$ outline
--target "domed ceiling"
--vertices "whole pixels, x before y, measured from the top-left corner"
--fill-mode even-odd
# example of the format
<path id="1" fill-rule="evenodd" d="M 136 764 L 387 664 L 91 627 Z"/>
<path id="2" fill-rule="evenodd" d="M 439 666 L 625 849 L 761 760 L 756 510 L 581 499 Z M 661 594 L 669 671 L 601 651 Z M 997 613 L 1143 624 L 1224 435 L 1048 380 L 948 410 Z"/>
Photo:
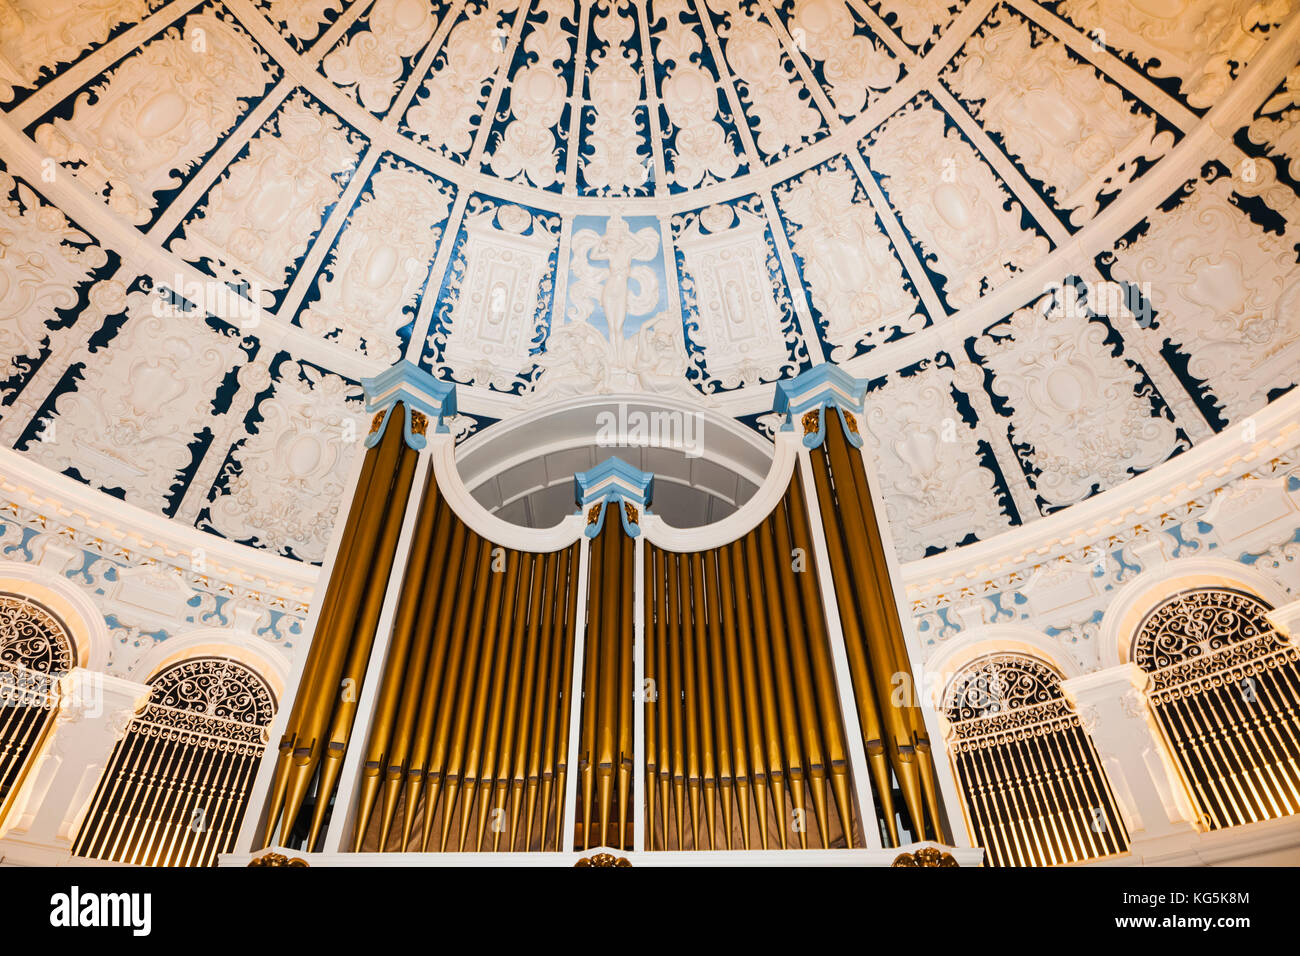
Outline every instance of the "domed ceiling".
<path id="1" fill-rule="evenodd" d="M 35 462 L 183 524 L 306 562 L 322 560 L 362 423 L 358 381 L 405 357 L 460 385 L 459 436 L 574 395 L 665 394 L 732 416 L 770 435 L 772 383 L 829 360 L 871 381 L 867 418 L 897 539 L 907 560 L 993 536 L 1101 493 L 1229 427 L 1249 428 L 1250 414 L 1300 381 L 1300 67 L 1300 21 L 1289 2 L 834 0 L 357 0 L 0 0 L 0 411 L 0 440 Z"/>

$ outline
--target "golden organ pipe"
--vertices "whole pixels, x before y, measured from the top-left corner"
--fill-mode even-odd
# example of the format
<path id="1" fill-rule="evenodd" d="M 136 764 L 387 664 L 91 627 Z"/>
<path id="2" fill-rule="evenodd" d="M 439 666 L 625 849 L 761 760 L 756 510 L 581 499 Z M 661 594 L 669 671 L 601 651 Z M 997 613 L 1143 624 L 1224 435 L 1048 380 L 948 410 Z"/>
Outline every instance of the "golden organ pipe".
<path id="1" fill-rule="evenodd" d="M 452 597 L 451 610 L 440 615 L 434 626 L 435 607 L 431 604 L 423 606 L 417 624 L 422 635 L 431 635 L 431 645 L 421 683 L 420 701 L 404 786 L 402 829 L 398 849 L 404 851 L 413 828 L 417 804 L 423 792 L 423 809 L 420 850 L 427 851 L 441 782 L 441 777 L 434 778 L 432 762 L 436 745 L 434 719 L 446 709 L 455 692 L 454 680 L 458 670 L 463 629 L 467 620 L 475 587 L 483 586 L 479 573 L 484 544 L 460 522 L 456 520 L 447 567 L 457 569 L 454 588 L 450 576 L 444 586 Z M 381 848 L 387 838 L 381 834 Z"/>
<path id="2" fill-rule="evenodd" d="M 688 815 L 695 849 L 730 847 L 745 846 L 768 845 L 769 794 L 776 811 L 780 841 L 789 846 L 786 828 L 794 822 L 786 807 L 798 812 L 800 846 L 808 846 L 807 828 L 816 820 L 820 847 L 832 844 L 834 818 L 851 847 L 855 818 L 844 730 L 836 696 L 827 629 L 815 572 L 804 578 L 784 556 L 811 545 L 806 511 L 791 502 L 796 486 L 764 522 L 737 541 L 698 553 L 678 553 L 647 546 L 646 570 L 647 674 L 653 674 L 659 694 L 652 732 L 656 750 L 644 763 L 659 776 L 660 789 L 645 799 L 647 807 L 657 806 L 663 820 L 662 849 L 685 849 Z M 661 846 L 657 819 L 650 826 L 652 846 Z M 756 812 L 760 832 L 751 839 L 750 814 Z M 718 837 L 718 815 L 725 833 Z"/>
<path id="3" fill-rule="evenodd" d="M 398 850 L 405 851 L 413 825 L 421 773 L 411 780 L 411 767 L 424 756 L 428 739 L 420 737 L 419 728 L 425 693 L 437 693 L 428 689 L 431 682 L 436 689 L 446 648 L 445 631 L 440 642 L 434 632 L 433 615 L 443 603 L 455 600 L 454 583 L 457 577 L 448 573 L 450 568 L 459 567 L 465 540 L 464 527 L 448 506 L 442 503 L 432 548 L 433 554 L 427 565 L 422 587 L 416 578 L 412 600 L 419 604 L 418 612 L 410 625 L 417 636 L 400 689 L 401 699 L 395 726 L 396 743 L 386 761 L 380 831 L 380 850 L 385 849 L 397 805 L 406 790 Z M 365 831 L 358 829 L 357 842 L 363 838 Z"/>
<path id="4" fill-rule="evenodd" d="M 862 520 L 860 524 L 849 522 L 851 536 L 856 531 L 863 531 L 870 549 L 870 559 L 878 572 L 871 577 L 877 587 L 890 638 L 890 643 L 898 674 L 906 674 L 912 690 L 902 709 L 911 731 L 911 738 L 915 751 L 915 767 L 920 779 L 921 792 L 935 838 L 942 840 L 944 836 L 941 820 L 932 750 L 923 715 L 917 701 L 902 624 L 889 580 L 888 565 L 861 453 L 851 447 L 842 429 L 828 429 L 829 443 L 833 455 L 839 454 L 846 460 Z M 914 825 L 918 828 L 918 836 L 924 837 L 926 829 L 925 814 L 913 814 Z M 852 413 L 846 413 L 847 421 Z"/>
<path id="5" fill-rule="evenodd" d="M 513 851 L 517 843 L 519 819 L 525 808 L 525 792 L 527 792 L 527 815 L 530 820 L 535 807 L 536 787 L 539 774 L 541 737 L 541 708 L 544 704 L 550 639 L 546 622 L 555 605 L 554 586 L 555 554 L 547 553 L 536 559 L 529 609 L 529 644 L 522 681 L 526 696 L 522 702 L 509 785 L 511 789 L 508 849 Z M 524 850 L 531 848 L 526 840 Z"/>
<path id="6" fill-rule="evenodd" d="M 848 848 L 853 848 L 853 812 L 846 738 L 837 698 L 835 677 L 829 649 L 829 633 L 814 571 L 811 528 L 805 502 L 802 478 L 796 469 L 793 490 L 790 496 L 790 515 L 794 547 L 801 551 L 806 562 L 804 571 L 798 575 L 802 605 L 811 625 L 806 634 L 820 721 L 826 743 L 827 771 L 830 776 L 837 811 Z"/>
<path id="7" fill-rule="evenodd" d="M 306 845 L 309 850 L 315 846 L 342 767 L 379 618 L 387 589 L 416 467 L 417 454 L 402 441 L 396 478 L 390 493 L 383 526 L 372 561 L 367 565 L 367 579 L 361 609 L 349 639 L 350 646 L 325 748 L 320 753 L 320 777 Z"/>
<path id="8" fill-rule="evenodd" d="M 506 684 L 506 705 L 495 764 L 495 791 L 491 802 L 493 823 L 493 851 L 500 849 L 501 833 L 514 833 L 506 812 L 507 803 L 517 808 L 518 800 L 511 800 L 515 778 L 515 766 L 519 766 L 519 794 L 522 795 L 524 754 L 523 747 L 527 732 L 526 720 L 531 699 L 531 669 L 535 666 L 537 646 L 536 603 L 534 596 L 541 588 L 542 562 L 539 555 L 525 552 L 522 556 L 523 565 L 519 585 L 520 603 L 517 608 L 510 669 Z M 507 851 L 513 848 L 512 838 L 507 838 Z M 520 727 L 521 718 L 525 725 Z"/>
<path id="9" fill-rule="evenodd" d="M 322 610 L 317 622 L 317 633 L 327 633 L 337 605 L 340 585 L 351 563 L 351 555 L 357 544 L 357 534 L 364 512 L 373 499 L 370 490 L 378 464 L 381 448 L 365 449 L 361 469 L 339 547 L 324 594 Z M 279 817 L 288 784 L 290 763 L 295 730 L 302 721 L 310 694 L 300 692 L 295 696 L 279 747 L 279 753 L 270 790 L 263 844 L 269 846 Z M 319 686 L 319 674 L 326 656 L 324 644 L 318 651 L 313 641 L 300 683 L 302 688 L 314 688 Z"/>
<path id="10" fill-rule="evenodd" d="M 710 671 L 712 682 L 713 711 L 717 729 L 719 790 L 724 831 L 723 846 L 732 849 L 733 805 L 736 778 L 744 773 L 744 752 L 743 723 L 739 717 L 739 677 L 730 672 L 737 669 L 733 643 L 728 635 L 734 635 L 734 611 L 729 576 L 729 564 L 723 564 L 729 552 L 723 547 L 706 555 L 710 618 Z"/>
<path id="11" fill-rule="evenodd" d="M 822 520 L 834 588 L 839 606 L 860 726 L 876 797 L 886 826 L 890 847 L 899 843 L 890 776 L 891 751 L 885 744 L 880 710 L 885 702 L 878 703 L 877 688 L 867 654 L 867 629 L 878 625 L 878 619 L 860 609 L 863 604 L 870 608 L 870 603 L 853 585 L 840 520 Z M 835 501 L 824 455 L 813 455 L 813 475 L 818 498 L 823 508 L 832 506 Z"/>
<path id="12" fill-rule="evenodd" d="M 581 801 L 580 807 L 583 824 L 583 849 L 590 849 L 592 845 L 593 815 L 593 796 L 595 792 L 595 776 L 598 759 L 597 744 L 595 738 L 599 707 L 597 689 L 599 684 L 600 636 L 604 628 L 604 606 L 609 600 L 605 582 L 607 577 L 609 546 L 609 535 L 598 535 L 590 546 L 591 554 L 589 578 L 581 723 L 579 765 Z"/>
<path id="13" fill-rule="evenodd" d="M 732 686 L 743 688 L 745 733 L 749 749 L 749 764 L 753 778 L 753 797 L 756 810 L 761 849 L 767 849 L 767 778 L 764 759 L 763 705 L 755 653 L 756 630 L 751 617 L 752 602 L 747 569 L 746 545 L 736 541 L 725 549 L 732 556 L 731 577 L 734 592 L 738 631 L 733 631 L 729 637 L 729 653 L 738 647 L 742 678 Z M 743 777 L 738 768 L 737 779 L 743 848 L 750 849 L 749 816 L 747 793 Z"/>
<path id="14" fill-rule="evenodd" d="M 656 796 L 658 781 L 656 709 L 654 705 L 659 687 L 656 666 L 658 620 L 655 613 L 657 596 L 655 577 L 657 565 L 657 550 L 647 543 L 643 552 L 643 578 L 642 592 L 644 604 L 643 633 L 644 685 L 639 690 L 643 692 L 644 728 L 645 752 L 643 756 L 643 770 L 645 782 L 646 808 L 645 830 L 647 848 L 654 851 L 656 842 L 655 826 L 657 805 Z"/>
<path id="15" fill-rule="evenodd" d="M 666 644 L 668 652 L 671 693 L 670 707 L 672 735 L 671 758 L 671 770 L 673 810 L 677 849 L 684 849 L 685 818 L 687 810 L 686 785 L 686 735 L 684 701 L 684 683 L 682 657 L 681 622 L 683 611 L 681 557 L 676 553 L 668 553 L 667 603 L 668 611 Z"/>
<path id="16" fill-rule="evenodd" d="M 611 506 L 602 535 L 606 540 L 606 565 L 602 578 L 604 597 L 602 608 L 604 625 L 597 633 L 598 656 L 600 679 L 595 692 L 599 702 L 596 735 L 596 778 L 599 807 L 594 816 L 599 822 L 598 845 L 604 845 L 608 839 L 614 789 L 616 753 L 616 718 L 618 711 L 616 691 L 619 674 L 618 645 L 619 615 L 619 595 L 617 590 L 622 574 L 618 519 Z"/>
<path id="17" fill-rule="evenodd" d="M 419 585 L 430 562 L 431 550 L 429 544 L 439 512 L 439 499 L 434 479 L 430 474 L 411 547 L 411 551 L 393 628 L 393 636 L 380 685 L 374 721 L 363 762 L 353 849 L 358 851 L 383 782 L 386 759 L 392 747 L 404 754 L 407 742 L 401 733 L 394 741 L 394 725 L 398 719 L 398 707 L 403 701 L 400 693 L 414 634 L 414 623 L 418 606 Z M 382 821 L 380 831 L 387 833 L 387 821 Z M 441 530 L 445 531 L 448 524 L 444 519 Z"/>
<path id="18" fill-rule="evenodd" d="M 617 690 L 619 731 L 618 736 L 618 848 L 627 849 L 628 825 L 634 818 L 629 806 L 631 786 L 634 769 L 634 718 L 633 714 L 635 669 L 634 655 L 635 633 L 635 619 L 630 606 L 635 594 L 635 546 L 633 540 L 624 534 L 619 534 L 616 540 L 622 559 L 622 573 L 620 579 L 620 627 L 617 633 L 619 662 L 619 681 Z"/>
<path id="19" fill-rule="evenodd" d="M 657 670 L 656 733 L 658 748 L 658 784 L 659 810 L 662 827 L 663 848 L 668 848 L 671 822 L 672 764 L 672 742 L 670 728 L 677 723 L 670 718 L 676 714 L 676 699 L 670 671 L 668 643 L 670 638 L 667 597 L 670 563 L 668 555 L 663 550 L 653 549 L 656 556 L 655 583 L 656 622 L 655 635 L 657 646 L 655 657 Z"/>
<path id="20" fill-rule="evenodd" d="M 713 712 L 716 701 L 714 695 L 709 653 L 717 613 L 713 603 L 714 593 L 708 570 L 712 552 L 707 551 L 693 555 L 693 564 L 696 573 L 694 631 L 697 684 L 698 689 L 702 756 L 701 767 L 702 804 L 704 812 L 704 832 L 708 839 L 709 849 L 714 849 L 714 835 L 716 828 L 716 803 L 723 743 L 714 721 Z"/>
<path id="21" fill-rule="evenodd" d="M 439 851 L 446 851 L 461 789 L 466 743 L 470 731 L 479 676 L 485 674 L 492 654 L 494 629 L 485 627 L 485 620 L 495 619 L 503 588 L 503 575 L 492 567 L 492 543 L 483 540 L 480 551 L 482 565 L 477 573 L 488 585 L 485 599 L 475 602 L 467 630 L 460 634 L 460 671 L 455 684 L 447 685 L 454 703 L 445 740 L 441 770 L 442 825 L 439 836 Z M 439 744 L 445 738 L 439 728 Z"/>
<path id="22" fill-rule="evenodd" d="M 536 775 L 539 800 L 539 847 L 545 850 L 552 789 L 560 772 L 555 749 L 555 729 L 567 714 L 564 704 L 567 700 L 566 651 L 568 662 L 572 661 L 574 637 L 564 601 L 572 585 L 572 553 L 579 546 L 575 545 L 557 556 L 555 599 L 547 602 L 546 619 L 550 644 L 546 693 L 542 714 L 544 722 L 536 774 L 530 768 L 530 782 Z M 531 826 L 533 815 L 530 803 L 526 828 L 525 845 L 531 847 Z"/>
<path id="23" fill-rule="evenodd" d="M 575 650 L 574 632 L 576 624 L 577 597 L 579 589 L 578 575 L 580 567 L 578 543 L 568 548 L 567 587 L 568 603 L 560 637 L 564 650 L 562 678 L 556 691 L 559 697 L 559 704 L 551 710 L 551 716 L 548 720 L 548 753 L 557 754 L 552 764 L 555 768 L 554 787 L 558 797 L 555 802 L 552 848 L 559 849 L 561 837 L 561 822 L 564 813 L 563 798 L 567 773 L 569 741 L 566 731 L 569 708 L 575 704 L 569 701 L 568 694 L 572 684 Z M 548 796 L 546 782 L 544 777 L 542 794 L 543 816 L 543 840 L 545 836 L 545 825 Z"/>
<path id="24" fill-rule="evenodd" d="M 437 705 L 436 717 L 432 723 L 428 755 L 424 761 L 424 816 L 422 822 L 422 850 L 427 849 L 439 806 L 449 781 L 448 758 L 456 725 L 462 714 L 468 719 L 463 692 L 473 679 L 473 661 L 465 652 L 472 635 L 482 634 L 481 626 L 491 579 L 501 580 L 490 571 L 490 543 L 475 534 L 467 550 L 473 556 L 461 582 L 466 585 L 457 604 L 449 635 L 450 642 L 442 680 L 443 691 L 433 698 Z M 446 828 L 451 820 L 450 808 L 443 804 L 444 827 L 441 832 L 439 849 L 445 849 Z M 483 600 L 475 600 L 475 594 L 483 595 Z"/>
<path id="25" fill-rule="evenodd" d="M 734 644 L 736 615 L 729 544 L 713 551 L 709 560 L 709 580 L 714 598 L 710 605 L 711 610 L 716 610 L 716 629 L 710 632 L 710 651 L 718 738 L 725 741 L 719 748 L 720 803 L 723 831 L 722 846 L 729 850 L 734 848 L 734 829 L 737 822 L 737 803 L 741 813 L 748 813 L 742 794 L 748 789 L 742 783 L 748 777 L 747 756 L 748 743 L 745 737 L 738 655 Z"/>
<path id="26" fill-rule="evenodd" d="M 474 811 L 474 796 L 478 797 L 477 831 L 473 849 L 481 851 L 488 807 L 495 779 L 495 759 L 507 686 L 508 664 L 518 644 L 517 638 L 523 622 L 517 605 L 528 555 L 507 551 L 506 563 L 508 570 L 502 598 L 503 604 L 497 624 L 496 651 L 491 667 L 490 690 L 484 695 L 476 698 L 476 706 L 483 710 L 483 720 L 476 714 L 462 804 L 462 849 L 470 818 Z"/>
<path id="27" fill-rule="evenodd" d="M 834 500 L 838 505 L 849 566 L 854 569 L 853 579 L 859 583 L 857 590 L 866 618 L 866 647 L 892 766 L 918 838 L 923 838 L 925 820 L 911 724 L 908 719 L 906 702 L 900 706 L 893 698 L 895 674 L 909 674 L 895 655 L 889 617 L 891 596 L 881 577 L 887 565 L 872 558 L 865 524 L 871 517 L 858 500 L 854 466 L 845 450 L 847 443 L 836 420 L 827 421 L 824 455 L 834 482 Z M 905 682 L 902 690 L 910 690 Z"/>
<path id="28" fill-rule="evenodd" d="M 471 637 L 480 636 L 476 649 L 478 658 L 473 690 L 464 703 L 461 713 L 468 716 L 468 722 L 458 718 L 450 768 L 453 775 L 445 792 L 446 808 L 443 829 L 445 834 L 449 826 L 451 811 L 459 804 L 460 810 L 457 851 L 464 849 L 476 789 L 482 730 L 486 716 L 494 656 L 502 642 L 498 625 L 505 615 L 518 572 L 518 564 L 514 553 L 506 552 L 504 573 L 491 564 L 490 578 L 491 582 L 485 622 L 481 628 L 471 628 Z"/>
<path id="29" fill-rule="evenodd" d="M 799 715 L 792 678 L 792 667 L 783 631 L 784 627 L 777 567 L 778 557 L 774 551 L 775 517 L 770 515 L 763 525 L 759 537 L 760 564 L 763 578 L 762 591 L 765 597 L 769 659 L 776 686 L 781 733 L 782 756 L 786 767 L 786 780 L 793 812 L 802 821 L 798 831 L 800 847 L 807 849 L 807 812 L 804 796 L 805 770 L 801 750 Z M 792 822 L 784 817 L 777 822 L 783 835 Z"/>
<path id="30" fill-rule="evenodd" d="M 801 605 L 793 568 L 794 552 L 787 522 L 791 500 L 798 491 L 793 483 L 782 504 L 773 515 L 782 603 L 786 621 L 785 640 L 792 665 L 798 705 L 806 776 L 809 782 L 822 847 L 829 846 L 829 825 L 826 783 L 827 768 L 817 710 L 818 698 L 813 686 L 807 643 L 812 616 L 820 611 L 820 604 L 812 608 Z M 805 563 L 809 555 L 805 552 Z"/>
<path id="31" fill-rule="evenodd" d="M 331 608 L 328 622 L 323 621 L 312 642 L 313 648 L 320 646 L 324 656 L 312 684 L 308 685 L 303 717 L 294 734 L 294 743 L 285 800 L 283 833 L 287 834 L 294 824 L 319 762 L 329 719 L 336 697 L 342 688 L 342 676 L 351 649 L 350 640 L 369 579 L 367 572 L 371 569 L 384 525 L 391 511 L 389 493 L 393 474 L 405 448 L 399 429 L 388 429 L 381 441 L 375 479 L 368 490 L 368 500 L 357 531 L 356 544 L 339 583 L 339 600 Z"/>
<path id="32" fill-rule="evenodd" d="M 655 557 L 653 592 L 655 607 L 655 626 L 653 638 L 655 643 L 656 694 L 657 698 L 654 706 L 657 777 L 647 783 L 656 789 L 658 816 L 650 820 L 651 831 L 662 850 L 670 847 L 669 833 L 672 825 L 671 802 L 672 783 L 670 715 L 673 702 L 668 657 L 667 580 L 668 568 L 667 554 L 657 548 L 649 548 Z"/>
<path id="33" fill-rule="evenodd" d="M 696 612 L 695 566 L 699 555 L 682 555 L 679 564 L 682 570 L 679 627 L 680 656 L 682 663 L 683 682 L 682 687 L 686 719 L 686 760 L 685 773 L 693 849 L 700 849 L 699 828 L 701 761 L 699 714 L 698 708 L 699 696 L 696 682 L 694 644 L 694 624 Z"/>
<path id="34" fill-rule="evenodd" d="M 783 708 L 773 670 L 773 660 L 768 623 L 767 603 L 761 596 L 766 593 L 763 569 L 765 554 L 761 544 L 766 528 L 761 524 L 755 531 L 745 538 L 747 570 L 755 627 L 755 658 L 762 702 L 768 789 L 770 793 L 775 813 L 775 828 L 782 850 L 788 846 L 786 807 L 787 780 L 782 745 L 784 730 L 781 716 Z"/>
<path id="35" fill-rule="evenodd" d="M 393 469 L 403 442 L 399 428 L 388 429 L 376 447 L 366 451 L 358 484 L 328 584 L 322 598 L 323 603 L 303 675 L 282 736 L 269 799 L 263 845 L 269 845 L 283 816 L 282 832 L 286 840 L 310 781 L 312 755 L 325 717 L 320 716 L 320 710 L 331 703 L 346 653 L 345 637 L 335 626 L 336 619 L 347 622 L 353 617 L 364 576 L 356 573 L 354 569 L 368 567 L 376 533 L 377 520 L 382 516 Z M 401 414 L 401 409 L 394 409 L 393 416 Z"/>

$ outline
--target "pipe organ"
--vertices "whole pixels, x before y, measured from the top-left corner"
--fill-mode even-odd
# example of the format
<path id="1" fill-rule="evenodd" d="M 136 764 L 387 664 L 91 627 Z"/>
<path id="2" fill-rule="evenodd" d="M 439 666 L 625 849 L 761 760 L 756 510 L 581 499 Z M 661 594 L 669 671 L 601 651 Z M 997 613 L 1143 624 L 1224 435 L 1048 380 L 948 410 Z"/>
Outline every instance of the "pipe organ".
<path id="1" fill-rule="evenodd" d="M 455 475 L 454 444 L 441 419 L 454 410 L 454 388 L 401 364 L 365 386 L 376 414 L 352 502 L 314 622 L 314 636 L 257 814 L 258 846 L 381 853 L 783 850 L 859 849 L 949 838 L 923 712 L 915 699 L 896 693 L 914 682 L 856 427 L 864 385 L 829 365 L 780 386 L 777 408 L 787 419 L 771 472 L 752 505 L 707 529 L 673 529 L 652 513 L 653 478 L 613 457 L 575 478 L 575 513 L 553 529 L 518 529 L 478 509 Z"/>
<path id="2" fill-rule="evenodd" d="M 567 738 L 560 732 L 568 707 L 568 687 L 573 667 L 573 618 L 577 601 L 577 545 L 549 553 L 520 552 L 496 546 L 466 526 L 447 503 L 431 475 L 424 493 L 395 618 L 393 638 L 382 677 L 375 720 L 366 743 L 352 849 L 357 851 L 540 850 L 557 848 L 567 761 Z"/>
<path id="3" fill-rule="evenodd" d="M 646 706 L 648 849 L 676 849 L 862 846 L 825 623 L 813 567 L 802 566 L 812 548 L 797 475 L 775 510 L 744 538 L 709 550 L 685 554 L 653 546 L 647 547 L 645 597 L 647 684 L 657 691 Z"/>
<path id="4" fill-rule="evenodd" d="M 851 668 L 855 699 L 867 757 L 884 825 L 894 846 L 899 842 L 891 780 L 897 780 L 912 833 L 921 838 L 944 839 L 930 744 L 910 670 L 901 622 L 885 570 L 887 563 L 861 457 L 851 451 L 862 443 L 853 415 L 837 409 L 839 422 L 819 421 L 820 411 L 809 412 L 805 430 L 822 432 L 825 441 L 810 456 L 818 500 L 824 504 L 822 514 L 836 596 Z"/>
<path id="5" fill-rule="evenodd" d="M 296 826 L 304 832 L 307 846 L 317 844 L 350 738 L 357 707 L 358 693 L 371 650 L 415 470 L 416 451 L 405 437 L 424 433 L 428 419 L 417 409 L 395 403 L 376 415 L 367 443 L 380 438 L 367 451 L 335 561 L 322 597 L 312 645 L 278 750 L 267 816 L 268 834 L 279 823 L 286 839 Z M 404 414 L 403 428 L 384 428 L 395 411 Z M 299 817 L 310 791 L 316 795 L 309 813 Z"/>
<path id="6" fill-rule="evenodd" d="M 592 554 L 588 582 L 587 619 L 582 688 L 581 714 L 577 769 L 580 784 L 576 823 L 582 834 L 573 849 L 605 846 L 631 850 L 629 827 L 637 817 L 630 804 L 634 751 L 632 717 L 634 701 L 634 623 L 630 608 L 634 563 L 632 540 L 625 532 L 620 519 L 636 521 L 627 511 L 613 520 L 600 514 L 600 505 L 592 505 L 590 528 L 599 529 L 592 541 Z"/>

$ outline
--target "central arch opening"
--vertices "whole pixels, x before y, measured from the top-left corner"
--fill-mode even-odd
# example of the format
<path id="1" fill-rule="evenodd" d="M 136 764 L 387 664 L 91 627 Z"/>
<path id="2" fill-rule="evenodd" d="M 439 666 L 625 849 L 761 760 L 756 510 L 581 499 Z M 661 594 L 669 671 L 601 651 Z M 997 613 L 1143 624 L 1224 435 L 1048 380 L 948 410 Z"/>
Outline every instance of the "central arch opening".
<path id="1" fill-rule="evenodd" d="M 470 493 L 486 510 L 511 523 L 530 528 L 549 528 L 574 511 L 573 477 L 613 455 L 655 476 L 653 511 L 674 527 L 701 527 L 729 516 L 753 496 L 771 465 L 774 448 L 761 435 L 730 418 L 677 401 L 643 396 L 610 396 L 595 401 L 583 397 L 499 424 L 465 442 L 457 449 L 457 467 Z"/>

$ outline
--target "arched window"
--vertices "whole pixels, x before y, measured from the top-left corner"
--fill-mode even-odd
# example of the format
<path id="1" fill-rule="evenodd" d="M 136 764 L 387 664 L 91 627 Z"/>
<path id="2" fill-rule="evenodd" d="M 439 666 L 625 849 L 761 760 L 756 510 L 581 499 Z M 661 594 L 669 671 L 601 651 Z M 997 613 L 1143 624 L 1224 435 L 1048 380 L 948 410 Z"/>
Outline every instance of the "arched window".
<path id="1" fill-rule="evenodd" d="M 133 719 L 114 752 L 73 847 L 73 855 L 147 865 L 210 865 L 233 845 L 275 708 L 274 696 L 264 680 L 246 666 L 225 658 L 202 657 L 167 666 L 150 681 L 153 690 L 148 703 Z"/>
<path id="2" fill-rule="evenodd" d="M 1196 588 L 1176 594 L 1152 610 L 1140 625 L 1133 647 L 1132 659 L 1150 676 L 1147 692 L 1160 726 L 1186 778 L 1208 828 L 1217 829 L 1294 814 L 1300 811 L 1300 682 L 1300 648 L 1275 630 L 1264 617 L 1271 607 L 1256 596 L 1230 588 Z"/>
<path id="3" fill-rule="evenodd" d="M 17 594 L 0 592 L 0 821 L 20 788 L 24 775 L 53 721 L 59 702 L 59 679 L 70 671 L 76 662 L 73 644 L 67 628 L 52 612 L 37 602 Z"/>
<path id="4" fill-rule="evenodd" d="M 971 662 L 952 679 L 943 706 L 952 727 L 948 745 L 961 783 L 966 811 L 977 844 L 985 848 L 987 864 L 995 866 L 1035 866 L 1076 862 L 1126 852 L 1129 839 L 1092 744 L 1060 687 L 1061 676 L 1043 662 L 1022 654 L 996 653 Z"/>

